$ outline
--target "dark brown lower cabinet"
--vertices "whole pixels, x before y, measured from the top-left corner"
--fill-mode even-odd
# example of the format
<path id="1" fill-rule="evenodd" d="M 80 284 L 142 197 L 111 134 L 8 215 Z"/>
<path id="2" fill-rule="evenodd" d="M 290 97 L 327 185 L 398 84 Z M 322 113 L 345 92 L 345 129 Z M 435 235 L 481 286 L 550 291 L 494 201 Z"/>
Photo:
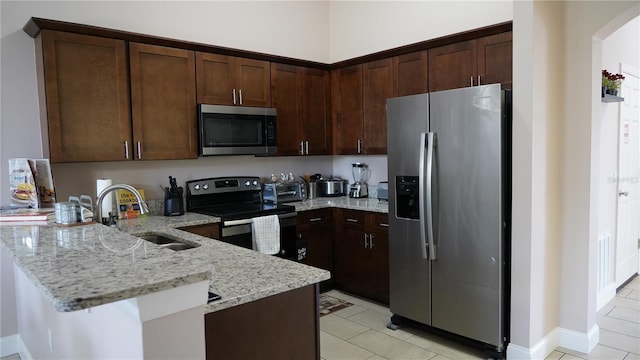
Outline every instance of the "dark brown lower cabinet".
<path id="1" fill-rule="evenodd" d="M 385 304 L 389 304 L 389 273 L 388 218 L 386 214 L 344 209 L 336 209 L 334 216 L 336 228 L 334 241 L 335 253 L 335 281 L 338 288 Z"/>
<path id="2" fill-rule="evenodd" d="M 312 210 L 299 212 L 297 218 L 297 228 L 298 234 L 306 240 L 307 248 L 307 255 L 302 263 L 329 271 L 333 274 L 333 258 L 334 260 L 333 249 L 332 212 L 330 208 Z M 333 285 L 333 275 L 332 278 L 324 281 L 320 283 L 320 290 L 323 291 L 331 289 Z"/>
<path id="3" fill-rule="evenodd" d="M 237 359 L 320 359 L 319 326 L 318 293 L 318 286 L 314 284 L 230 308 L 211 313 L 205 315 L 205 325 L 206 359 Z"/>

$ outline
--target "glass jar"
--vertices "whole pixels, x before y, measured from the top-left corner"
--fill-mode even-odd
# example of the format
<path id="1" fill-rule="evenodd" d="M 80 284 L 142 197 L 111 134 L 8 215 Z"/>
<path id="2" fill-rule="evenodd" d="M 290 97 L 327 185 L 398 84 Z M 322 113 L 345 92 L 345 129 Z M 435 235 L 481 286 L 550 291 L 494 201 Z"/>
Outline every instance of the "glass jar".
<path id="1" fill-rule="evenodd" d="M 56 223 L 65 225 L 72 224 L 77 222 L 77 204 L 70 202 L 61 202 L 55 204 L 55 219 Z"/>

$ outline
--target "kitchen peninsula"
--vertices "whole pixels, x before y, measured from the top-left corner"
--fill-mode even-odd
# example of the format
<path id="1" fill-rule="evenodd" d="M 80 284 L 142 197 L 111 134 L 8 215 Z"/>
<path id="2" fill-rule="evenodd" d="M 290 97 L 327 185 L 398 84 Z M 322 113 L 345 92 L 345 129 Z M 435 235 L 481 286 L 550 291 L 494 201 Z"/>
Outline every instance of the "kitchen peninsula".
<path id="1" fill-rule="evenodd" d="M 254 316 L 264 305 L 274 309 L 274 315 L 283 317 L 272 319 L 267 325 L 286 336 L 287 331 L 297 334 L 297 339 L 287 338 L 293 346 L 296 342 L 307 347 L 306 351 L 319 358 L 319 345 L 316 283 L 330 278 L 329 272 L 286 260 L 261 254 L 183 231 L 179 228 L 216 222 L 216 218 L 190 213 L 179 217 L 151 216 L 118 222 L 117 228 L 95 224 L 67 227 L 53 225 L 39 226 L 0 226 L 3 251 L 13 257 L 19 318 L 24 326 L 19 333 L 32 358 L 107 358 L 111 357 L 144 358 L 166 357 L 181 358 L 205 358 L 205 340 L 208 357 L 221 355 L 208 352 L 216 346 L 208 341 L 236 335 L 237 329 L 249 324 L 260 330 L 260 321 L 269 321 Z M 133 235 L 149 232 L 161 233 L 197 247 L 181 251 L 172 251 Z M 251 336 L 262 337 L 268 334 L 253 333 L 241 336 L 244 349 L 253 347 Z M 207 290 L 220 294 L 221 299 L 207 305 Z M 294 326 L 299 323 L 306 329 L 285 329 L 283 325 Z M 233 333 L 224 325 L 231 321 L 235 324 Z"/>

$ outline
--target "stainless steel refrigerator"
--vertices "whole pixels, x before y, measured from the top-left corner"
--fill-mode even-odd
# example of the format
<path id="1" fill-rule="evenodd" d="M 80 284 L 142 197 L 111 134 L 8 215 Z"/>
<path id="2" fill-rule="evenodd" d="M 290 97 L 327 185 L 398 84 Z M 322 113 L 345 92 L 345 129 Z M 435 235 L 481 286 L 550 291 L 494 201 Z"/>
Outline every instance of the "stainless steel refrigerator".
<path id="1" fill-rule="evenodd" d="M 470 340 L 491 352 L 505 354 L 508 338 L 510 250 L 511 148 L 511 93 L 495 84 L 387 99 L 389 210 L 390 309 L 393 314 L 390 326 L 415 322 L 445 334 L 455 334 L 459 340 Z"/>

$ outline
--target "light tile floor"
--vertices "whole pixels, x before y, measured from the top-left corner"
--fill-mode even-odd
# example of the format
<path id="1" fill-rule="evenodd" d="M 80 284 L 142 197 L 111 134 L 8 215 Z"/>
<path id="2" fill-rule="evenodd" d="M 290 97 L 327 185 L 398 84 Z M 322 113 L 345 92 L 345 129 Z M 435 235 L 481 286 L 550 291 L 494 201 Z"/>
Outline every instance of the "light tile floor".
<path id="1" fill-rule="evenodd" d="M 394 331 L 385 328 L 391 317 L 388 307 L 332 289 L 325 294 L 351 302 L 354 305 L 320 318 L 321 340 L 321 356 L 323 360 L 392 359 L 430 359 L 434 360 L 485 359 L 486 355 L 481 351 L 436 336 L 414 328 L 404 328 Z M 559 347 L 548 356 L 547 360 L 611 359 L 640 360 L 640 276 L 636 278 L 619 291 L 616 297 L 598 313 L 598 324 L 600 328 L 600 342 L 590 354 L 584 354 Z"/>

